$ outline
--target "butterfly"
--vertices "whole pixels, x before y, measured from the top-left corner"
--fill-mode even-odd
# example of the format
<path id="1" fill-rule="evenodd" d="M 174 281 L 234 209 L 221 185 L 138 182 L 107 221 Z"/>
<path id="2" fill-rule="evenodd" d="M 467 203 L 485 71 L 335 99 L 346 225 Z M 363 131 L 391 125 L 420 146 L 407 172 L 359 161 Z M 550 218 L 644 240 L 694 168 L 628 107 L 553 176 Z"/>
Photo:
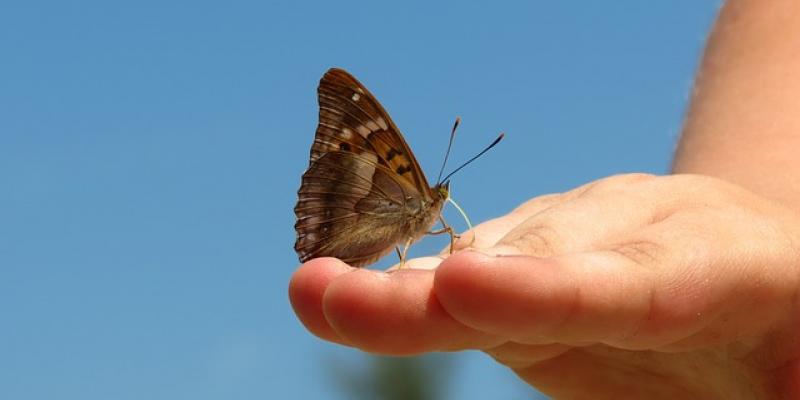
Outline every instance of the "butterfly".
<path id="1" fill-rule="evenodd" d="M 374 96 L 354 77 L 343 69 L 333 68 L 325 73 L 318 86 L 319 120 L 310 154 L 309 166 L 303 175 L 294 212 L 297 216 L 295 227 L 297 235 L 294 247 L 302 263 L 317 257 L 336 257 L 356 268 L 368 265 L 396 249 L 402 266 L 410 246 L 426 234 L 449 233 L 452 248 L 457 235 L 441 216 L 442 205 L 449 199 L 449 180 L 430 186 L 419 164 L 400 131 Z M 438 220 L 444 228 L 436 231 L 430 231 Z"/>

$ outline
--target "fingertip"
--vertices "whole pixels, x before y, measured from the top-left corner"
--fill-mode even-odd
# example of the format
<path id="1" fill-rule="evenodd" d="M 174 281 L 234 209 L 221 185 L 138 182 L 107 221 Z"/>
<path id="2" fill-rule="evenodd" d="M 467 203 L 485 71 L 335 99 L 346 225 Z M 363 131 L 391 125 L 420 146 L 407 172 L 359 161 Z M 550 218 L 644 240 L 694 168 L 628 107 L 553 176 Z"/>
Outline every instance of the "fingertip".
<path id="1" fill-rule="evenodd" d="M 437 269 L 434 284 L 437 285 L 441 282 L 449 282 L 455 279 L 456 280 L 462 277 L 466 278 L 465 274 L 474 269 L 479 268 L 483 265 L 491 262 L 492 255 L 485 250 L 471 249 L 466 249 L 453 254 L 442 262 Z"/>
<path id="2" fill-rule="evenodd" d="M 323 296 L 328 287 L 333 280 L 342 275 L 351 272 L 356 269 L 334 258 L 318 258 L 307 262 L 299 267 L 290 280 L 288 291 L 290 302 L 296 314 L 305 327 L 315 335 L 327 340 L 342 343 L 343 339 L 335 332 L 326 319 L 323 310 Z"/>
<path id="3" fill-rule="evenodd" d="M 436 270 L 436 274 L 434 284 L 438 294 L 440 288 L 445 290 L 452 289 L 464 289 L 485 280 L 485 274 L 502 263 L 498 263 L 498 258 L 513 257 L 517 256 L 532 259 L 534 257 L 520 256 L 516 249 L 495 247 L 487 249 L 470 249 L 461 251 L 454 254 L 443 261 Z"/>
<path id="4" fill-rule="evenodd" d="M 486 328 L 475 318 L 475 314 L 491 313 L 496 306 L 486 302 L 492 300 L 486 297 L 492 295 L 487 292 L 487 275 L 493 264 L 492 255 L 470 249 L 456 253 L 442 262 L 436 272 L 434 279 L 434 290 L 440 302 L 445 309 L 458 320 L 472 327 Z"/>
<path id="5" fill-rule="evenodd" d="M 566 296 L 565 286 L 557 286 L 558 279 L 551 279 L 559 267 L 550 259 L 509 254 L 509 249 L 488 249 L 484 251 L 464 251 L 453 255 L 443 262 L 437 270 L 434 282 L 434 289 L 442 305 L 455 319 L 468 326 L 491 333 L 513 337 L 515 333 L 531 331 L 531 325 L 547 324 L 559 319 L 565 312 L 564 301 L 556 301 Z"/>
<path id="6" fill-rule="evenodd" d="M 386 354 L 401 354 L 412 353 L 415 349 L 409 347 L 409 333 L 413 328 L 408 319 L 417 318 L 418 311 L 425 298 L 425 280 L 414 279 L 430 273 L 428 271 L 406 269 L 387 273 L 369 270 L 359 270 L 338 279 L 327 288 L 323 300 L 323 309 L 327 319 L 333 328 L 355 346 L 367 351 Z M 411 280 L 417 280 L 412 285 Z"/>
<path id="7" fill-rule="evenodd" d="M 601 251 L 546 258 L 518 255 L 503 255 L 495 256 L 474 252 L 461 252 L 445 260 L 436 272 L 434 289 L 444 309 L 458 321 L 470 327 L 530 344 L 557 341 L 564 343 L 604 342 L 627 348 L 640 348 L 671 343 L 699 325 L 696 315 L 684 312 L 673 318 L 658 317 L 659 324 L 652 319 L 654 278 L 616 253 Z"/>

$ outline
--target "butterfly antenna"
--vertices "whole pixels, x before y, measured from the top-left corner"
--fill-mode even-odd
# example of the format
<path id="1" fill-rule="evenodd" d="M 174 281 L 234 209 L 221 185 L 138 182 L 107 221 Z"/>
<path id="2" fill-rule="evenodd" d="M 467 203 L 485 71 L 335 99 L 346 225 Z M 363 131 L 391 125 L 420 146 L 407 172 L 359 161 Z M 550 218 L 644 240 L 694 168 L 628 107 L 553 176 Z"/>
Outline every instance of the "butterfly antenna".
<path id="1" fill-rule="evenodd" d="M 456 117 L 456 119 L 452 129 L 446 153 L 439 173 L 436 181 L 437 185 L 442 182 L 440 179 L 442 175 L 447 162 L 454 139 L 455 133 L 457 128 L 460 123 L 460 117 Z"/>
<path id="2" fill-rule="evenodd" d="M 500 133 L 498 137 L 489 145 L 483 150 L 479 153 L 464 163 L 446 176 L 442 181 L 446 182 L 451 176 L 475 160 L 488 151 L 500 142 L 504 137 L 504 133 Z"/>

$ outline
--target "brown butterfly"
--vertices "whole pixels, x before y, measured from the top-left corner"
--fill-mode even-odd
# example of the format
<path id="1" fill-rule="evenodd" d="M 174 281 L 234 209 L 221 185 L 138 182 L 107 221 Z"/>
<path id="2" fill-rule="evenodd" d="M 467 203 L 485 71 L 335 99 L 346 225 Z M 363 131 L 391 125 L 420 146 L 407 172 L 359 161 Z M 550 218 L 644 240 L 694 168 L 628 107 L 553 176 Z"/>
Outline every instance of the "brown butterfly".
<path id="1" fill-rule="evenodd" d="M 409 246 L 426 234 L 449 233 L 451 240 L 451 250 L 456 235 L 440 215 L 443 204 L 449 198 L 449 181 L 439 182 L 431 187 L 411 150 L 397 127 L 377 100 L 358 80 L 342 69 L 332 68 L 322 77 L 318 89 L 319 121 L 311 150 L 309 167 L 303 175 L 295 208 L 297 240 L 294 247 L 302 263 L 316 257 L 336 257 L 353 266 L 361 267 L 372 263 L 396 248 L 402 265 Z M 442 230 L 429 231 L 438 219 L 442 224 Z"/>

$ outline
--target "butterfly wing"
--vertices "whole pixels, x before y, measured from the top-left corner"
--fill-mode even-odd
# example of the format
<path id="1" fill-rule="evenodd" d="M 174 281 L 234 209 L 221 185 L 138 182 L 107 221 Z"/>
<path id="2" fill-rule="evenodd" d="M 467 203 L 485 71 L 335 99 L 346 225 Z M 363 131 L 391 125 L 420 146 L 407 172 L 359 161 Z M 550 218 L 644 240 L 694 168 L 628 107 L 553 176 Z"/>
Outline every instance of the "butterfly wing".
<path id="1" fill-rule="evenodd" d="M 333 152 L 325 155 L 315 162 L 303 176 L 302 184 L 298 194 L 298 202 L 295 208 L 297 238 L 295 249 L 303 262 L 315 257 L 326 256 L 336 257 L 354 266 L 362 266 L 376 260 L 391 250 L 408 232 L 409 214 L 407 210 L 406 190 L 391 171 L 379 165 L 373 155 L 362 156 L 343 152 Z"/>
<path id="2" fill-rule="evenodd" d="M 358 154 L 370 153 L 376 155 L 379 163 L 396 172 L 400 180 L 424 194 L 430 191 L 427 180 L 421 168 L 399 130 L 376 98 L 354 77 L 342 69 L 332 68 L 322 78 L 318 89 L 319 107 L 319 122 L 311 151 L 310 164 L 328 151 L 339 151 L 342 143 L 349 145 L 345 150 Z"/>
<path id="3" fill-rule="evenodd" d="M 302 262 L 321 256 L 337 257 L 354 266 L 369 264 L 392 250 L 397 243 L 419 235 L 428 229 L 435 217 L 429 206 L 439 207 L 420 167 L 399 131 L 384 109 L 367 89 L 346 71 L 332 68 L 321 79 L 318 91 L 320 109 L 319 122 L 311 151 L 309 168 L 304 174 L 295 209 L 297 238 L 295 248 Z"/>

